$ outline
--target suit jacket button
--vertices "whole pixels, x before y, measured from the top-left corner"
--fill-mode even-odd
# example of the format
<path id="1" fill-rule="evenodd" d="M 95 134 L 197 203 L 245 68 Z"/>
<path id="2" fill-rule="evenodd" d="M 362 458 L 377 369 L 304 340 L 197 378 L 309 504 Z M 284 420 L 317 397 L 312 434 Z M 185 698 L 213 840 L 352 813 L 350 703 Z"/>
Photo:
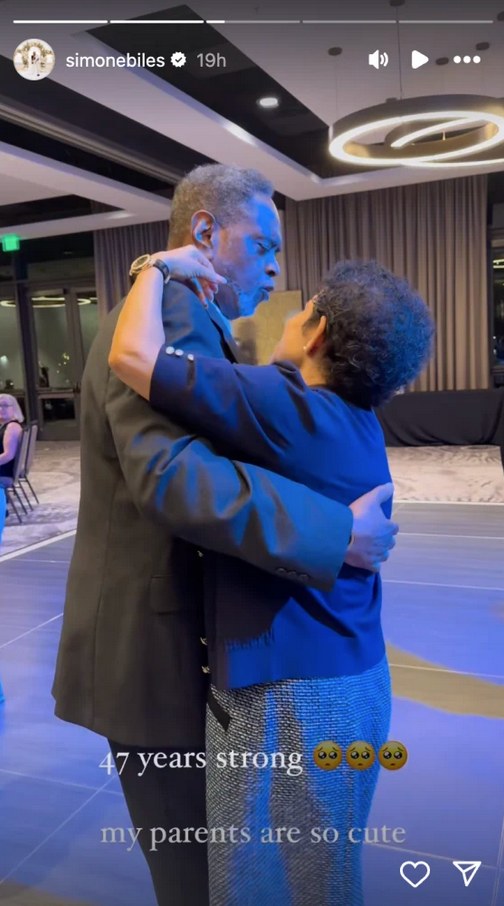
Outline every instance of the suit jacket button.
<path id="1" fill-rule="evenodd" d="M 175 351 L 175 355 L 178 357 L 180 357 L 184 355 L 184 351 L 180 349 L 176 349 Z"/>
<path id="2" fill-rule="evenodd" d="M 200 637 L 200 641 L 203 645 L 207 645 L 208 643 L 206 638 Z"/>
<path id="3" fill-rule="evenodd" d="M 283 568 L 277 568 L 276 572 L 280 575 L 285 575 L 287 571 Z"/>
<path id="4" fill-rule="evenodd" d="M 203 673 L 208 674 L 210 673 L 210 667 L 206 666 L 202 666 L 202 668 L 201 668 Z"/>
<path id="5" fill-rule="evenodd" d="M 194 362 L 194 355 L 191 353 L 190 352 L 187 356 L 188 361 Z"/>
<path id="6" fill-rule="evenodd" d="M 287 574 L 290 579 L 297 579 L 298 577 L 298 573 L 295 571 L 290 570 Z"/>
<path id="7" fill-rule="evenodd" d="M 298 577 L 302 582 L 308 581 L 309 577 L 307 574 L 301 573 Z"/>
<path id="8" fill-rule="evenodd" d="M 175 352 L 175 348 L 172 346 L 167 346 L 165 352 L 169 355 L 173 355 Z"/>
<path id="9" fill-rule="evenodd" d="M 199 550 L 197 550 L 197 554 L 200 558 L 204 556 L 203 552 Z"/>

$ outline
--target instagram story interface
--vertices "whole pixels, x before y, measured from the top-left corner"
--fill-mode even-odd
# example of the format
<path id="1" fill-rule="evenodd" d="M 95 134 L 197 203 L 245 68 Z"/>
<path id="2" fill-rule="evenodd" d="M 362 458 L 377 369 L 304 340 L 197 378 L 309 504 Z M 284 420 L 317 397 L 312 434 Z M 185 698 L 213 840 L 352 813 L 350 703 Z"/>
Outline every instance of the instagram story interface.
<path id="1" fill-rule="evenodd" d="M 152 0 L 89 0 L 84 6 L 54 0 L 4 0 L 0 4 L 0 488 L 0 583 L 7 593 L 0 614 L 4 703 L 0 705 L 0 778 L 6 803 L 0 860 L 0 889 L 15 902 L 111 906 L 208 903 L 214 906 L 370 906 L 414 904 L 504 906 L 503 616 L 504 310 L 504 0 L 290 0 L 201 0 L 168 6 Z"/>

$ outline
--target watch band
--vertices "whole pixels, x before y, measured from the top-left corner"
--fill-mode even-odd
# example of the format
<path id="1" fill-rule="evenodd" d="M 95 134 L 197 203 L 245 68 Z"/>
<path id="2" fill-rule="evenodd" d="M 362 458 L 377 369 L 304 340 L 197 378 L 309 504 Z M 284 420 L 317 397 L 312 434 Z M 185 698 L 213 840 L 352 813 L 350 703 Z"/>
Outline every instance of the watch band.
<path id="1" fill-rule="evenodd" d="M 167 264 L 159 259 L 157 259 L 149 263 L 152 267 L 156 267 L 162 273 L 164 280 L 165 285 L 170 281 L 171 275 L 170 270 Z"/>

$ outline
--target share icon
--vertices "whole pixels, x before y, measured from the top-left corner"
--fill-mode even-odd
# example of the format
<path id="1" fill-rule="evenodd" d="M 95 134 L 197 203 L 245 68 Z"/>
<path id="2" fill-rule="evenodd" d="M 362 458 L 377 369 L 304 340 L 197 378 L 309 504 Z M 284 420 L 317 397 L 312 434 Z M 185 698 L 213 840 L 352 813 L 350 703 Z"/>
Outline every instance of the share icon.
<path id="1" fill-rule="evenodd" d="M 452 864 L 461 872 L 465 887 L 468 888 L 470 884 L 481 866 L 482 862 L 480 861 L 454 861 Z"/>

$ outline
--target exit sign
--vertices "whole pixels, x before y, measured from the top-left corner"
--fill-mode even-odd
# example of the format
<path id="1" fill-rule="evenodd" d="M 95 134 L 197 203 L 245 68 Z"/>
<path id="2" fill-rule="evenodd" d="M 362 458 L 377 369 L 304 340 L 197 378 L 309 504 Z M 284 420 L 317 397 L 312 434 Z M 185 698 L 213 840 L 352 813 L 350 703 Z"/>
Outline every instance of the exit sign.
<path id="1" fill-rule="evenodd" d="M 12 234 L 10 235 L 6 235 L 1 237 L 2 248 L 4 252 L 12 252 L 20 250 L 20 237 L 16 235 Z"/>

